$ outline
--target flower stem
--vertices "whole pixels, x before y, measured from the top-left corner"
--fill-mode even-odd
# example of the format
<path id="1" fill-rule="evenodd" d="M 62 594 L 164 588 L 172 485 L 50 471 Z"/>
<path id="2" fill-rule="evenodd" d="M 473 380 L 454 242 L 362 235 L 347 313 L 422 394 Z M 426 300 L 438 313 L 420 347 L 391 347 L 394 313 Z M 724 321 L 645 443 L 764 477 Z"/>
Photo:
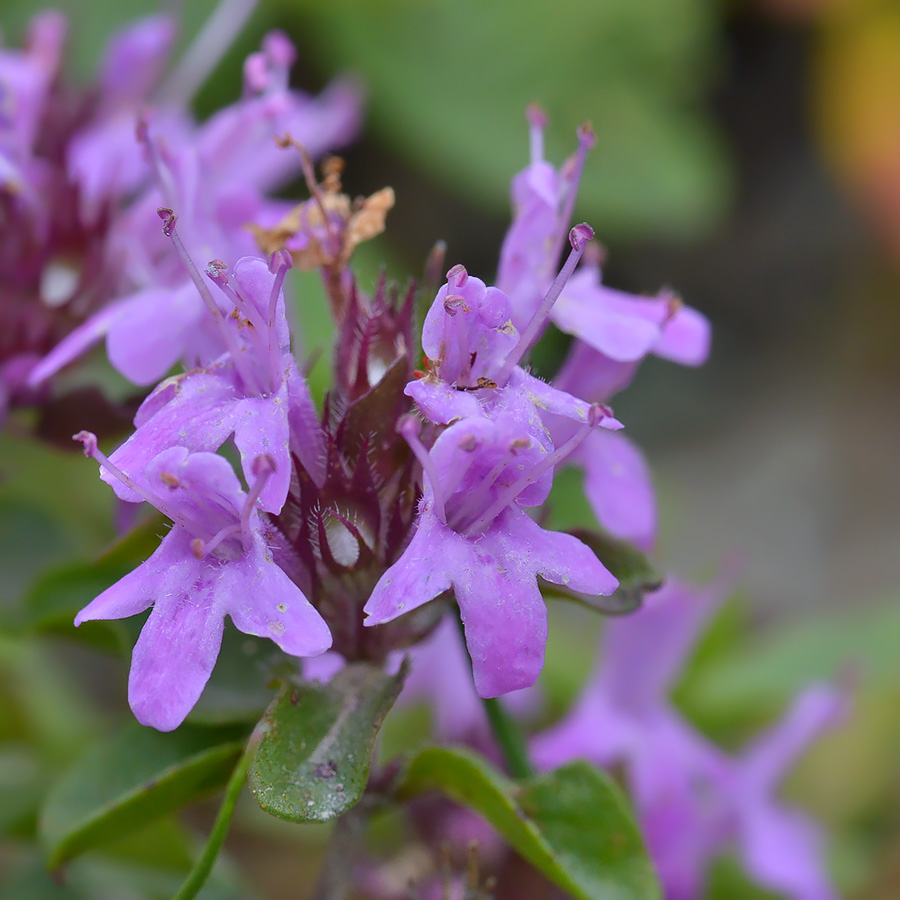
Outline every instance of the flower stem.
<path id="1" fill-rule="evenodd" d="M 206 844 L 200 856 L 177 892 L 172 900 L 193 900 L 207 881 L 226 837 L 238 798 L 246 780 L 247 772 L 261 735 L 254 732 L 233 771 L 226 786 L 224 797 Z"/>
<path id="2" fill-rule="evenodd" d="M 517 779 L 527 778 L 535 774 L 531 764 L 524 735 L 516 722 L 507 712 L 497 698 L 481 698 L 489 724 L 499 747 L 510 774 Z M 461 617 L 457 614 L 456 619 L 458 624 L 461 638 L 465 643 L 465 631 Z"/>
<path id="3" fill-rule="evenodd" d="M 486 699 L 482 698 L 482 702 L 493 733 L 511 775 L 516 779 L 524 779 L 533 775 L 534 771 L 530 761 L 524 736 L 518 725 L 503 707 L 497 698 Z"/>
<path id="4" fill-rule="evenodd" d="M 364 799 L 336 820 L 315 889 L 314 900 L 344 900 L 351 892 L 356 859 L 367 820 L 369 809 Z"/>

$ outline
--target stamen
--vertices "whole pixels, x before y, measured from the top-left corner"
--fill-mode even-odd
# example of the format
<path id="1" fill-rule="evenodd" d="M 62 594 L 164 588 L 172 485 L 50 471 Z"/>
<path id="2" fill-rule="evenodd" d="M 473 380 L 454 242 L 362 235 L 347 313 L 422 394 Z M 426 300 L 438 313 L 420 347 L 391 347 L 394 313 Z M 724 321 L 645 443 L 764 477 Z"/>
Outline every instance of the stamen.
<path id="1" fill-rule="evenodd" d="M 440 239 L 433 246 L 427 258 L 424 271 L 424 276 L 422 288 L 423 295 L 428 296 L 433 295 L 436 291 L 440 282 L 440 274 L 443 267 L 446 253 L 446 243 Z"/>
<path id="2" fill-rule="evenodd" d="M 462 502 L 453 515 L 451 526 L 455 531 L 463 531 L 465 520 L 473 513 L 479 510 L 498 479 L 520 450 L 526 449 L 532 445 L 529 438 L 518 438 L 511 441 L 507 449 L 479 484 L 463 498 Z"/>
<path id="3" fill-rule="evenodd" d="M 297 51 L 294 45 L 285 33 L 279 30 L 274 30 L 266 34 L 262 42 L 262 49 L 270 63 L 279 76 L 280 86 L 285 90 L 288 86 L 289 71 L 297 59 Z"/>
<path id="4" fill-rule="evenodd" d="M 459 373 L 456 380 L 458 387 L 464 387 L 468 383 L 471 367 L 471 357 L 468 348 L 468 337 L 464 315 L 459 314 L 469 311 L 464 298 L 459 295 L 450 295 L 444 299 L 444 307 L 446 315 L 452 319 L 452 324 L 445 320 L 445 341 L 449 340 L 448 330 L 452 329 L 455 334 L 459 359 Z M 443 351 L 446 352 L 446 343 Z"/>
<path id="5" fill-rule="evenodd" d="M 325 204 L 325 198 L 317 181 L 312 158 L 304 146 L 292 138 L 290 133 L 281 138 L 276 137 L 276 143 L 283 148 L 292 147 L 299 152 L 301 160 L 301 168 L 305 182 L 312 198 L 319 209 L 327 235 L 331 244 L 329 251 L 332 257 L 331 262 L 335 262 L 339 254 L 341 246 L 341 239 L 335 232 Z"/>
<path id="6" fill-rule="evenodd" d="M 160 90 L 160 98 L 167 101 L 180 100 L 187 104 L 208 77 L 239 34 L 256 6 L 258 0 L 223 0 L 208 19 Z"/>
<path id="7" fill-rule="evenodd" d="M 268 304 L 267 321 L 268 350 L 273 380 L 273 390 L 276 390 L 282 379 L 280 371 L 282 365 L 281 350 L 277 328 L 277 308 L 278 302 L 288 270 L 292 267 L 292 258 L 289 252 L 285 250 L 279 250 L 273 256 L 270 266 L 278 265 L 274 272 L 275 277 Z"/>
<path id="8" fill-rule="evenodd" d="M 566 261 L 531 320 L 521 334 L 518 342 L 505 359 L 496 377 L 498 385 L 505 385 L 514 368 L 524 356 L 542 329 L 553 306 L 575 269 L 584 252 L 587 242 L 593 238 L 593 229 L 588 225 L 583 223 L 572 228 L 568 235 L 572 249 Z"/>
<path id="9" fill-rule="evenodd" d="M 547 123 L 547 116 L 543 109 L 536 104 L 530 104 L 526 111 L 526 117 L 529 124 L 530 144 L 530 163 L 534 165 L 544 160 L 544 133 Z"/>
<path id="10" fill-rule="evenodd" d="M 205 273 L 225 295 L 234 307 L 238 314 L 249 320 L 256 330 L 261 333 L 266 331 L 266 322 L 253 303 L 248 303 L 232 284 L 227 273 L 228 265 L 221 260 L 216 259 L 207 263 Z"/>
<path id="11" fill-rule="evenodd" d="M 666 301 L 667 310 L 666 311 L 666 324 L 684 308 L 684 301 L 677 293 L 670 289 L 664 289 L 658 295 L 659 299 Z"/>
<path id="12" fill-rule="evenodd" d="M 457 288 L 462 288 L 467 283 L 468 275 L 466 268 L 460 264 L 456 264 L 446 273 L 447 282 Z"/>
<path id="13" fill-rule="evenodd" d="M 226 346 L 235 366 L 248 388 L 255 386 L 252 370 L 248 369 L 243 358 L 243 352 L 238 344 L 233 330 L 227 324 L 207 285 L 202 279 L 198 270 L 176 229 L 177 217 L 171 208 L 159 207 L 157 211 L 158 216 L 164 220 L 163 233 L 170 238 L 191 279 L 223 335 Z"/>
<path id="14" fill-rule="evenodd" d="M 136 138 L 146 149 L 155 181 L 165 204 L 176 205 L 180 197 L 177 184 L 171 168 L 167 161 L 163 158 L 163 154 L 158 142 L 150 137 L 149 124 L 143 112 L 137 120 L 136 129 Z"/>
<path id="15" fill-rule="evenodd" d="M 268 454 L 262 454 L 254 459 L 251 465 L 251 471 L 254 476 L 255 480 L 245 499 L 241 514 L 240 524 L 239 528 L 242 536 L 245 551 L 248 552 L 252 546 L 253 538 L 250 528 L 250 520 L 258 499 L 268 479 L 276 471 L 276 465 L 272 456 Z"/>
<path id="16" fill-rule="evenodd" d="M 466 453 L 469 457 L 464 463 L 455 465 L 446 473 L 442 486 L 445 497 L 450 498 L 470 469 L 476 458 L 474 451 L 482 444 L 475 435 L 470 434 L 463 437 L 458 444 L 459 449 Z"/>
<path id="17" fill-rule="evenodd" d="M 242 525 L 235 523 L 225 526 L 208 541 L 204 541 L 200 538 L 193 539 L 190 543 L 192 553 L 196 558 L 201 559 L 210 554 L 226 539 L 241 532 Z M 244 545 L 245 552 L 248 548 Z"/>
<path id="18" fill-rule="evenodd" d="M 563 200 L 558 225 L 558 238 L 559 246 L 553 258 L 557 258 L 562 247 L 565 230 L 571 220 L 586 157 L 588 152 L 596 143 L 596 138 L 590 123 L 586 122 L 578 130 L 579 147 L 570 169 L 566 176 L 567 183 L 567 192 Z"/>
<path id="19" fill-rule="evenodd" d="M 483 532 L 497 516 L 513 502 L 528 486 L 536 481 L 547 471 L 557 466 L 566 458 L 588 437 L 592 430 L 610 414 L 609 409 L 601 404 L 592 404 L 587 420 L 570 439 L 561 446 L 542 458 L 529 473 L 500 492 L 494 502 L 471 524 L 465 530 L 466 534 L 477 534 Z"/>
<path id="20" fill-rule="evenodd" d="M 444 497 L 436 468 L 433 460 L 419 438 L 420 429 L 418 420 L 411 414 L 407 414 L 398 421 L 397 430 L 406 441 L 432 485 L 435 513 L 441 522 L 447 524 Z"/>
<path id="21" fill-rule="evenodd" d="M 178 515 L 158 496 L 150 492 L 111 462 L 99 449 L 96 434 L 83 430 L 72 436 L 74 441 L 81 442 L 85 457 L 94 459 L 101 467 L 107 471 L 128 488 L 168 517 L 174 521 L 184 521 L 184 517 Z"/>

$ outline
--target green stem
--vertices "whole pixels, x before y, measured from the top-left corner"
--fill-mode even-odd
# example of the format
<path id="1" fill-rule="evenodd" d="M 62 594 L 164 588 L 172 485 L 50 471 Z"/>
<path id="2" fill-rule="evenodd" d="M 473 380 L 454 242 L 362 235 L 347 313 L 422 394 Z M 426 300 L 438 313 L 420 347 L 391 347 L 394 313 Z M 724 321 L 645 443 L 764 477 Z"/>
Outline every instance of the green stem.
<path id="1" fill-rule="evenodd" d="M 254 756 L 260 735 L 254 732 L 233 771 L 226 786 L 224 797 L 206 844 L 201 854 L 178 891 L 172 900 L 193 900 L 207 881 L 226 837 L 238 798 L 245 783 L 250 763 Z"/>
<path id="2" fill-rule="evenodd" d="M 481 699 L 492 730 L 502 753 L 505 762 L 511 775 L 517 779 L 523 779 L 532 776 L 534 772 L 528 753 L 526 742 L 523 734 L 517 723 L 512 719 L 497 699 Z"/>
<path id="3" fill-rule="evenodd" d="M 516 722 L 511 717 L 496 698 L 481 698 L 491 728 L 502 754 L 510 774 L 517 779 L 527 778 L 535 774 L 531 764 L 524 735 Z M 462 639 L 465 643 L 465 632 L 461 617 L 457 615 L 457 621 Z"/>
<path id="4" fill-rule="evenodd" d="M 315 900 L 342 900 L 351 894 L 356 860 L 370 810 L 368 804 L 363 800 L 343 814 L 336 820 L 324 858 L 313 896 Z"/>

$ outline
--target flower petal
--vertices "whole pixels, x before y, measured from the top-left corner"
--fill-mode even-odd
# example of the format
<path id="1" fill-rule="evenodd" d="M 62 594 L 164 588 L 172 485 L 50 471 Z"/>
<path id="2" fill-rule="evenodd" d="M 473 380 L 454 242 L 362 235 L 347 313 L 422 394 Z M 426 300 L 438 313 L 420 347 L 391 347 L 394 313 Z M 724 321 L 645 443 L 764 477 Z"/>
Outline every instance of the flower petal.
<path id="1" fill-rule="evenodd" d="M 364 609 L 368 617 L 363 624 L 371 626 L 385 623 L 424 604 L 450 588 L 451 582 L 448 569 L 459 556 L 459 537 L 437 519 L 429 507 L 425 507 L 420 513 L 417 530 L 406 550 L 398 561 L 385 572 L 375 587 Z"/>
<path id="2" fill-rule="evenodd" d="M 271 639 L 288 654 L 299 657 L 316 656 L 324 652 L 331 646 L 332 638 L 326 623 L 300 590 L 272 560 L 266 557 L 262 539 L 257 537 L 256 546 L 246 559 L 230 563 L 223 572 L 222 589 L 227 599 L 226 608 L 237 628 L 244 633 Z"/>
<path id="3" fill-rule="evenodd" d="M 624 435 L 596 428 L 571 457 L 571 461 L 579 463 L 585 468 L 585 493 L 600 524 L 613 535 L 632 542 L 643 550 L 651 550 L 654 541 L 657 523 L 655 495 L 650 471 L 641 452 Z"/>
<path id="4" fill-rule="evenodd" d="M 168 535 L 154 556 L 159 566 L 148 586 L 155 598 L 154 608 L 134 648 L 128 690 L 129 702 L 138 722 L 168 732 L 179 726 L 198 700 L 215 664 L 221 644 L 224 615 L 217 596 L 219 576 L 226 564 L 197 560 L 190 554 L 188 534 L 179 529 Z"/>

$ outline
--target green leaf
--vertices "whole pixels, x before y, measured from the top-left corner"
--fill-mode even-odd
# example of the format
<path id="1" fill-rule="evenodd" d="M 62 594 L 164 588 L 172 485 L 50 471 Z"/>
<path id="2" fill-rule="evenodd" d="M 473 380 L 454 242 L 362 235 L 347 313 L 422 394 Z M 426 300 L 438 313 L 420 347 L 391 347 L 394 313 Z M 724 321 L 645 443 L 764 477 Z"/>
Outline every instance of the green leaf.
<path id="1" fill-rule="evenodd" d="M 366 785 L 375 738 L 383 720 L 401 690 L 407 671 L 405 663 L 396 675 L 389 675 L 369 664 L 354 663 L 341 670 L 328 685 L 312 682 L 287 687 L 272 704 L 263 719 L 265 730 L 250 770 L 251 788 L 261 808 L 270 814 L 296 822 L 323 822 L 335 818 L 358 801 Z"/>
<path id="2" fill-rule="evenodd" d="M 579 900 L 653 900 L 660 897 L 660 889 L 636 825 L 619 790 L 604 773 L 582 761 L 515 783 L 500 774 L 481 758 L 464 749 L 428 748 L 417 755 L 409 766 L 400 790 L 401 797 L 409 797 L 437 789 L 486 818 L 516 851 L 553 882 Z"/>
<path id="3" fill-rule="evenodd" d="M 95 552 L 113 537 L 109 488 L 97 478 L 96 466 L 78 453 L 66 453 L 37 441 L 13 435 L 8 428 L 0 437 L 0 569 L 4 574 L 0 588 L 0 608 L 4 620 L 8 621 L 17 612 L 21 596 L 32 579 L 63 559 L 78 558 Z"/>
<path id="4" fill-rule="evenodd" d="M 74 615 L 100 593 L 137 567 L 155 551 L 166 528 L 161 517 L 153 516 L 140 524 L 111 545 L 93 561 L 69 563 L 46 572 L 33 583 L 26 596 L 25 605 L 25 625 L 40 632 L 62 632 L 68 636 L 83 638 L 92 643 L 116 646 L 115 629 L 108 623 L 88 623 L 77 631 L 73 624 Z"/>
<path id="5" fill-rule="evenodd" d="M 239 632 L 230 622 L 226 622 L 220 651 L 214 670 L 199 699 L 187 718 L 188 723 L 204 725 L 223 725 L 243 722 L 253 724 L 258 720 L 272 699 L 273 691 L 269 684 L 283 674 L 281 670 L 295 671 L 295 667 L 272 641 Z"/>
<path id="6" fill-rule="evenodd" d="M 680 693 L 691 711 L 707 715 L 720 714 L 736 720 L 782 707 L 793 694 L 811 681 L 833 679 L 845 669 L 858 674 L 866 685 L 889 688 L 896 684 L 900 669 L 897 653 L 897 635 L 900 631 L 900 612 L 893 603 L 860 610 L 853 614 L 841 613 L 780 623 L 777 631 L 754 638 L 741 647 L 711 661 L 689 679 Z"/>
<path id="7" fill-rule="evenodd" d="M 415 0 L 349 0 L 336 4 L 298 4 L 280 0 L 285 13 L 305 18 L 296 31 L 311 34 L 306 51 L 318 55 L 322 66 L 349 68 L 361 74 L 369 92 L 370 130 L 406 162 L 438 180 L 447 190 L 493 212 L 508 209 L 508 179 L 529 160 L 524 110 L 531 101 L 541 103 L 552 116 L 547 148 L 551 159 L 560 161 L 575 149 L 575 128 L 586 119 L 596 123 L 597 144 L 584 171 L 581 214 L 604 232 L 683 235 L 710 225 L 721 211 L 729 189 L 725 155 L 703 106 L 713 56 L 716 21 L 710 5 L 698 0 L 560 0 L 552 5 L 511 0 L 438 2 Z"/>
<path id="8" fill-rule="evenodd" d="M 611 614 L 625 614 L 638 608 L 642 602 L 645 594 L 658 589 L 662 583 L 662 578 L 642 551 L 633 545 L 598 531 L 583 529 L 575 529 L 571 533 L 590 547 L 601 561 L 619 581 L 619 587 L 610 597 L 588 598 L 588 604 Z"/>
<path id="9" fill-rule="evenodd" d="M 589 546 L 601 561 L 619 581 L 619 588 L 609 596 L 586 595 L 570 590 L 564 586 L 547 583 L 542 585 L 543 593 L 548 596 L 577 601 L 593 609 L 608 615 L 625 615 L 639 608 L 646 594 L 658 589 L 662 583 L 662 579 L 643 552 L 628 542 L 619 540 L 599 531 L 584 529 L 572 529 L 570 533 Z"/>
<path id="10" fill-rule="evenodd" d="M 40 828 L 42 840 L 48 852 L 50 866 L 54 867 L 84 852 L 146 825 L 149 820 L 179 808 L 197 797 L 205 795 L 225 784 L 243 748 L 240 732 L 229 730 L 182 726 L 177 732 L 163 733 L 134 724 L 109 741 L 96 747 L 72 767 L 50 791 L 41 814 Z"/>

